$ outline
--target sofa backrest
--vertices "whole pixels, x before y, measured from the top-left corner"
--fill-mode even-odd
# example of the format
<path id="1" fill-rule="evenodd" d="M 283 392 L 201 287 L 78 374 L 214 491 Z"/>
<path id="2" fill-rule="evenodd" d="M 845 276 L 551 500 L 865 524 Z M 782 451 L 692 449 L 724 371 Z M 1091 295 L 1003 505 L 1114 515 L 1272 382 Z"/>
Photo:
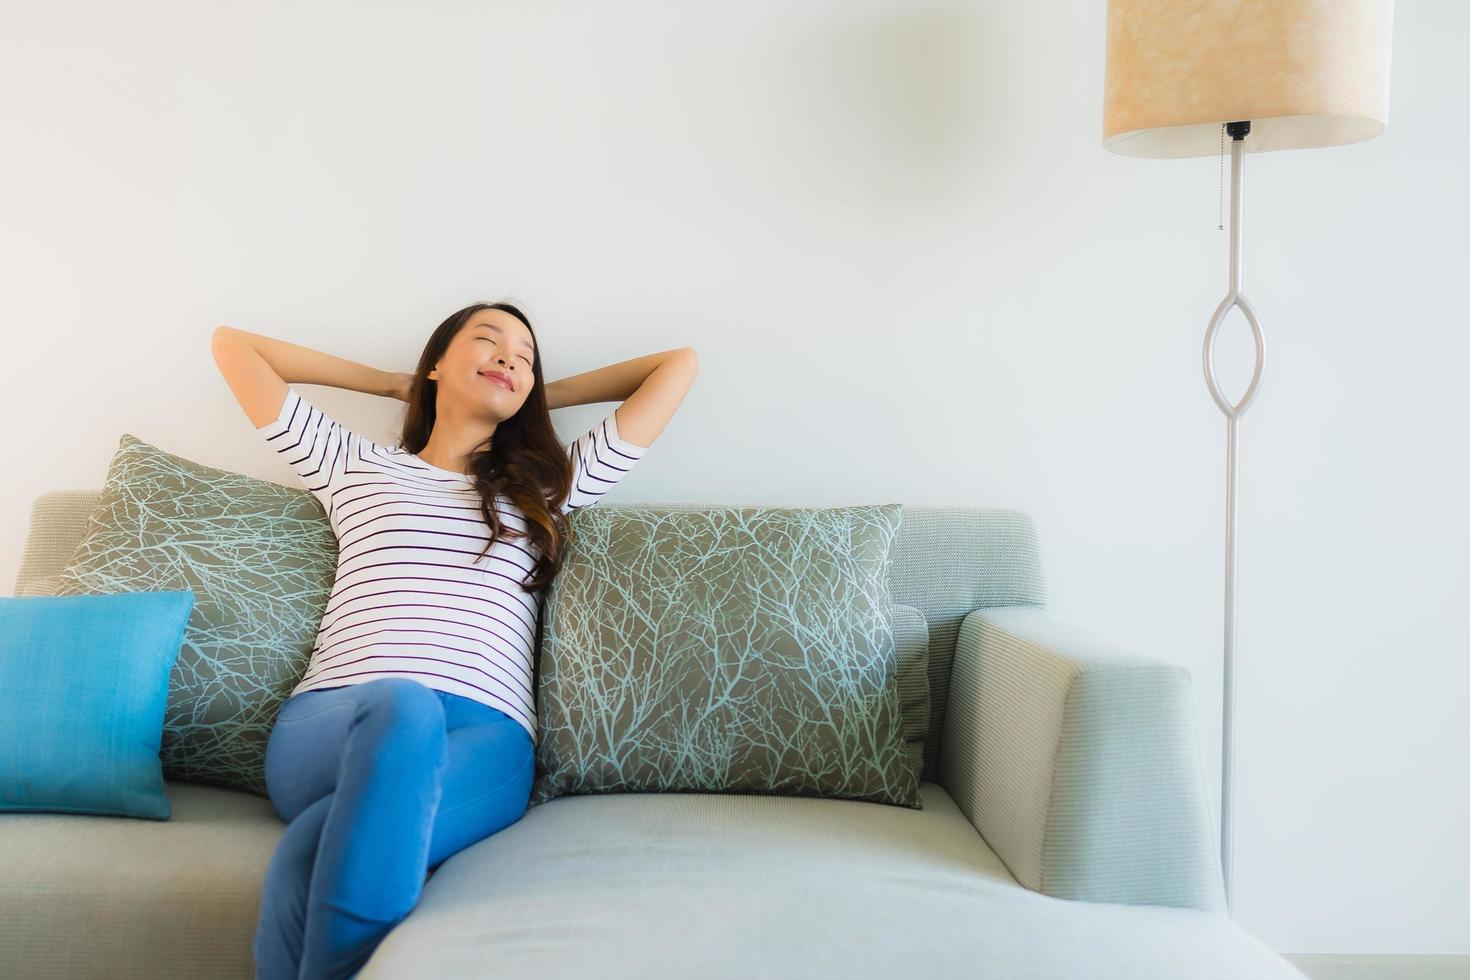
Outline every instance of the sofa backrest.
<path id="1" fill-rule="evenodd" d="M 970 611 L 983 607 L 1046 604 L 1037 532 L 1032 520 L 1025 512 L 997 507 L 905 505 L 894 554 L 892 585 L 894 602 L 914 606 L 924 614 L 929 630 L 930 725 L 925 744 L 923 781 L 936 782 L 952 660 L 960 624 Z M 22 593 L 39 580 L 62 571 L 82 536 L 100 490 L 47 492 L 35 500 L 15 592 Z M 625 508 L 652 507 L 684 510 L 749 504 L 686 502 L 604 502 L 597 506 Z"/>

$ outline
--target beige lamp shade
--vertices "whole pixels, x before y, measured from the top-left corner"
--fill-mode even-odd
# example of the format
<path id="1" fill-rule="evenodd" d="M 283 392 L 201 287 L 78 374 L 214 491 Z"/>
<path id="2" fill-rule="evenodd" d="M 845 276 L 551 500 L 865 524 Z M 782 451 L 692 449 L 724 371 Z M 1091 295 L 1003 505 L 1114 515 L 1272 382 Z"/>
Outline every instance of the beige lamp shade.
<path id="1" fill-rule="evenodd" d="M 1105 148 L 1124 155 L 1160 158 L 1206 156 L 1220 152 L 1222 123 L 1249 120 L 1251 129 L 1241 149 L 1251 152 L 1339 145 L 1369 139 L 1383 132 L 1387 123 L 1393 0 L 1109 0 L 1103 139 Z"/>

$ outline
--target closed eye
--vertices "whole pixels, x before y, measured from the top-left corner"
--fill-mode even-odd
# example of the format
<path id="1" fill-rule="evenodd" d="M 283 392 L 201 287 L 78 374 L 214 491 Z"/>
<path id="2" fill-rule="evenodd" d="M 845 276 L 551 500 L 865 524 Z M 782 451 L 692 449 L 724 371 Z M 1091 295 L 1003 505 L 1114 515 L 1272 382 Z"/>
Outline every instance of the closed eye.
<path id="1" fill-rule="evenodd" d="M 495 342 L 494 338 L 482 335 L 475 338 L 476 339 L 483 340 L 494 344 Z M 522 360 L 526 362 L 528 366 L 532 365 L 531 359 L 524 355 L 519 355 Z"/>

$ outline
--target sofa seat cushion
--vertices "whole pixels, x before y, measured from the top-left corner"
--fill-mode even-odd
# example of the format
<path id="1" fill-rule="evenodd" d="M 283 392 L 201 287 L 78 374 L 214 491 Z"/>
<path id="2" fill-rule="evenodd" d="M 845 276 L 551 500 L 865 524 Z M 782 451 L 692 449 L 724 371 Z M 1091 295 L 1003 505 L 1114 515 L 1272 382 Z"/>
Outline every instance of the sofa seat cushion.
<path id="1" fill-rule="evenodd" d="M 1173 907 L 1090 903 L 1054 898 L 1021 888 L 939 784 L 925 782 L 921 811 L 854 800 L 727 794 L 608 794 L 559 797 L 531 809 L 521 820 L 447 860 L 428 883 L 418 907 L 381 942 L 357 980 L 397 980 L 404 977 L 674 978 L 979 976 L 1026 980 L 1073 980 L 1078 977 L 1304 980 L 1302 972 L 1221 914 Z"/>
<path id="2" fill-rule="evenodd" d="M 251 942 L 258 922 L 265 870 L 285 826 L 268 800 L 246 792 L 221 787 L 165 781 L 173 815 L 165 821 L 49 813 L 0 813 L 0 975 L 31 978 L 185 978 L 254 976 Z"/>

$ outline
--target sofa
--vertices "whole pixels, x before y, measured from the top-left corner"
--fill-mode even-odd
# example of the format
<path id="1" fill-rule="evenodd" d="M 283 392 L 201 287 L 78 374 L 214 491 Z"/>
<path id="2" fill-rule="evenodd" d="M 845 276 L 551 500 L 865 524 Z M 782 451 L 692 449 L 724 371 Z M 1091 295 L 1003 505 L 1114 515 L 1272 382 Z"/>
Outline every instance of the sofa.
<path id="1" fill-rule="evenodd" d="M 1302 978 L 1304 974 L 1229 917 L 1188 669 L 1048 613 L 1037 531 L 1027 514 L 1006 508 L 906 506 L 893 550 L 892 591 L 896 619 L 924 632 L 928 647 L 929 714 L 918 810 L 850 799 L 715 793 L 617 793 L 562 796 L 532 807 L 518 822 L 453 856 L 427 881 L 420 904 L 384 940 L 358 975 L 363 980 L 414 977 L 992 977 L 1010 980 Z M 0 974 L 21 978 L 249 978 L 264 872 L 284 826 L 268 799 L 231 788 L 168 780 L 172 817 L 162 821 L 52 813 L 0 813 Z M 61 570 L 84 531 L 97 491 L 43 493 L 33 506 L 16 594 Z"/>

